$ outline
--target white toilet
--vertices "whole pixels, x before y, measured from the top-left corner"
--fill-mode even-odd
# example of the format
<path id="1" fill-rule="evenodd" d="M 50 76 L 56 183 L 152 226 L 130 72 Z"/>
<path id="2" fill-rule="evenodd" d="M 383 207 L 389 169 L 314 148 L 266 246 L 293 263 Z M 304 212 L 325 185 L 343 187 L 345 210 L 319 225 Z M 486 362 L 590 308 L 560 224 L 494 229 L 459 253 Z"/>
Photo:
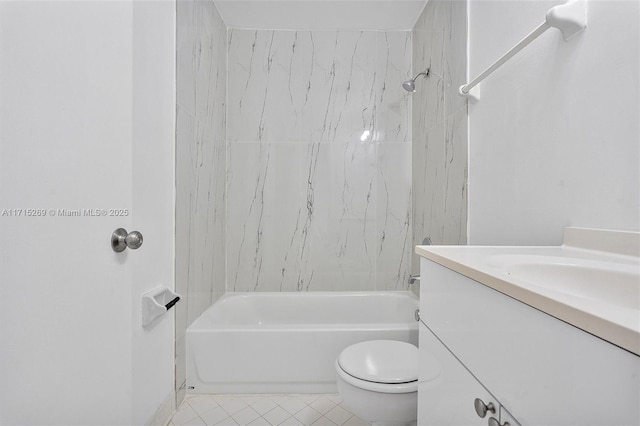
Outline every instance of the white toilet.
<path id="1" fill-rule="evenodd" d="M 336 360 L 337 382 L 339 392 L 345 404 L 354 414 L 373 425 L 388 426 L 415 425 L 417 418 L 418 358 L 418 348 L 410 343 L 390 340 L 374 340 L 354 344 L 343 350 Z"/>

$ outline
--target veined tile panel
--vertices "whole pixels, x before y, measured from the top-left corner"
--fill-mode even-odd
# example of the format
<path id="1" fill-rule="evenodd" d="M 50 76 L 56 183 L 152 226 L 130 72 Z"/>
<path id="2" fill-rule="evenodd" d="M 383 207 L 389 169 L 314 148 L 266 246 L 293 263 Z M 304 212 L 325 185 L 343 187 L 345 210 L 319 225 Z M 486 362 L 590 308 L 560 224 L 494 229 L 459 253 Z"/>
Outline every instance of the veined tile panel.
<path id="1" fill-rule="evenodd" d="M 410 179 L 402 179 L 411 169 L 410 95 L 401 88 L 401 82 L 411 76 L 411 32 L 230 30 L 228 43 L 229 79 L 228 88 L 227 167 L 227 289 L 237 291 L 368 290 L 405 288 L 409 265 L 404 258 L 411 240 L 402 236 L 411 235 Z M 384 210 L 391 205 L 391 214 Z"/>
<path id="2" fill-rule="evenodd" d="M 413 139 L 412 148 L 413 184 L 413 245 L 420 244 L 425 237 L 429 236 L 434 244 L 466 244 L 467 230 L 467 99 L 457 94 L 458 87 L 466 81 L 466 2 L 431 0 L 426 6 L 413 31 L 413 68 L 419 72 L 429 67 L 432 75 L 419 83 L 413 97 L 412 114 Z M 419 258 L 412 254 L 412 273 L 419 273 Z"/>
<path id="3" fill-rule="evenodd" d="M 376 88 L 377 92 L 375 133 L 373 140 L 384 142 L 412 141 L 411 117 L 411 107 L 412 95 L 401 88 L 401 83 L 412 77 L 407 70 L 411 70 L 412 42 L 412 32 L 377 32 L 377 61 L 375 71 L 379 76 Z"/>
<path id="4" fill-rule="evenodd" d="M 411 70 L 411 32 L 234 30 L 229 31 L 229 72 L 228 141 L 296 142 L 300 143 L 359 140 L 366 130 L 371 140 L 410 142 L 411 130 L 408 125 L 410 96 L 400 88 L 400 83 L 409 77 Z"/>
<path id="5" fill-rule="evenodd" d="M 378 259 L 376 272 L 377 290 L 403 290 L 407 289 L 413 246 L 411 213 L 412 205 L 412 182 L 411 145 L 407 144 L 378 143 L 377 162 L 377 215 L 376 254 Z"/>
<path id="6" fill-rule="evenodd" d="M 376 263 L 385 260 L 378 257 L 376 222 L 378 213 L 377 196 L 377 155 L 378 144 L 366 143 L 318 143 L 312 144 L 255 142 L 229 144 L 228 201 L 227 277 L 229 290 L 243 291 L 370 290 L 375 289 Z M 410 149 L 408 144 L 398 144 L 396 151 L 406 156 Z M 404 208 L 406 216 L 408 203 L 399 208 Z"/>
<path id="7" fill-rule="evenodd" d="M 302 231 L 301 221 L 305 213 L 300 210 L 301 183 L 299 177 L 304 146 L 296 144 L 240 143 L 228 145 L 228 188 L 227 219 L 228 236 L 227 249 L 227 290 L 232 291 L 276 291 L 289 289 L 291 279 L 298 276 L 300 267 L 298 245 Z"/>
<path id="8" fill-rule="evenodd" d="M 226 29 L 213 3 L 209 1 L 177 1 L 177 94 L 176 165 L 176 290 L 183 298 L 176 306 L 176 389 L 179 402 L 184 394 L 185 370 L 185 332 L 187 327 L 225 291 L 225 233 L 226 165 L 225 134 L 226 62 Z"/>

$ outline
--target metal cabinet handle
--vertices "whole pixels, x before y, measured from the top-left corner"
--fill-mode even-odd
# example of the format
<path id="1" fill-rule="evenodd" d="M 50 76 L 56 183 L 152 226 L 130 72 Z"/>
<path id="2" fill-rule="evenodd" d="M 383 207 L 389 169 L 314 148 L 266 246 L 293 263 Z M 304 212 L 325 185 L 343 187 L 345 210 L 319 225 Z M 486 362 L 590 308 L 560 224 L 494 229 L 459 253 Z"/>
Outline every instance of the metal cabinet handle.
<path id="1" fill-rule="evenodd" d="M 502 424 L 499 421 L 499 420 L 493 417 L 490 417 L 488 421 L 488 425 L 491 426 L 510 426 L 510 423 L 506 421 Z"/>
<path id="2" fill-rule="evenodd" d="M 477 414 L 480 418 L 484 418 L 488 412 L 495 414 L 496 410 L 494 405 L 491 401 L 487 404 L 485 404 L 480 398 L 476 398 L 474 401 L 474 407 Z"/>
<path id="3" fill-rule="evenodd" d="M 120 252 L 124 251 L 127 247 L 134 250 L 139 248 L 143 242 L 143 237 L 141 233 L 137 231 L 133 231 L 129 234 L 124 228 L 117 228 L 112 234 L 111 239 L 111 243 L 112 249 L 116 252 Z"/>

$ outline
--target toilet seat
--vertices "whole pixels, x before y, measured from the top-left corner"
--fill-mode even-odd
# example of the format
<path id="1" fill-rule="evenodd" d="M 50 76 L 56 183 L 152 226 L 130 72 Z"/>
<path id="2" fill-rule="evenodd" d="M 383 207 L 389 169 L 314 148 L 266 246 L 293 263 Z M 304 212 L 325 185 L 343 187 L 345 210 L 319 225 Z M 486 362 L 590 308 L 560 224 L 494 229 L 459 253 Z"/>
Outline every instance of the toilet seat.
<path id="1" fill-rule="evenodd" d="M 348 383 L 360 388 L 376 392 L 389 393 L 408 393 L 417 391 L 418 375 L 418 348 L 409 343 L 389 340 L 377 340 L 358 343 L 350 346 L 341 352 L 336 361 L 336 369 L 341 378 Z"/>

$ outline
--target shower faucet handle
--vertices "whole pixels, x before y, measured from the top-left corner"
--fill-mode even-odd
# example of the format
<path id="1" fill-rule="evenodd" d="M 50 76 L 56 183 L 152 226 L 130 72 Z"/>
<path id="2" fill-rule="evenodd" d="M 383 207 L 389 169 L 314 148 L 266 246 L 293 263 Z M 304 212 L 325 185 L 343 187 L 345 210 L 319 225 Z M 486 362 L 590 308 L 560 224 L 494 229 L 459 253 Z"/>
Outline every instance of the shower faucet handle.
<path id="1" fill-rule="evenodd" d="M 120 252 L 124 251 L 127 247 L 133 250 L 137 249 L 141 246 L 143 242 L 143 238 L 142 234 L 138 231 L 133 231 L 129 234 L 124 228 L 117 228 L 112 234 L 111 239 L 111 243 L 112 249 L 116 252 Z"/>

